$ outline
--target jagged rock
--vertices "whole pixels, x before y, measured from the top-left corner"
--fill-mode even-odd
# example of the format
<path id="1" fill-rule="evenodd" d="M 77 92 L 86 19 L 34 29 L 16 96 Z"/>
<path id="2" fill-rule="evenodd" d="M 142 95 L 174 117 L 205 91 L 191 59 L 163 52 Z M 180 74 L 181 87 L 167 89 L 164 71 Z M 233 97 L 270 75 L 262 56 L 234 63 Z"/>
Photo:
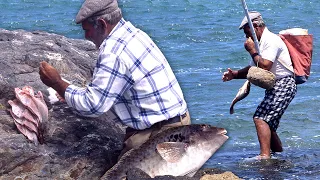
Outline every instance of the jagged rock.
<path id="1" fill-rule="evenodd" d="M 203 178 L 202 176 L 200 180 L 242 180 L 231 172 L 229 171 L 228 171 L 220 174 L 215 174 L 209 175 L 211 174 L 204 175 Z"/>
<path id="2" fill-rule="evenodd" d="M 38 74 L 40 61 L 45 61 L 54 66 L 61 73 L 62 77 L 68 80 L 72 83 L 82 86 L 86 84 L 91 77 L 96 58 L 98 53 L 93 43 L 85 40 L 69 39 L 60 35 L 40 31 L 30 32 L 22 30 L 11 31 L 0 29 L 0 134 L 1 138 L 0 145 L 0 180 L 7 179 L 25 180 L 30 179 L 34 180 L 41 179 L 76 179 L 91 180 L 98 179 L 110 168 L 115 164 L 122 148 L 122 143 L 124 136 L 124 128 L 121 124 L 114 122 L 108 115 L 103 115 L 98 118 L 88 118 L 77 116 L 67 105 L 62 103 L 50 104 L 48 100 L 48 94 L 47 87 L 41 81 Z M 14 91 L 14 87 L 22 87 L 26 85 L 32 86 L 35 91 L 41 91 L 43 94 L 49 109 L 49 118 L 44 137 L 44 144 L 38 146 L 28 141 L 26 137 L 19 132 L 15 126 L 13 119 L 7 109 L 11 108 L 7 101 L 15 98 Z M 198 179 L 202 176 L 204 171 L 200 171 L 194 178 L 169 176 L 157 177 L 159 179 Z M 207 174 L 217 173 L 217 171 L 210 171 L 206 170 Z"/>
<path id="3" fill-rule="evenodd" d="M 0 29 L 0 102 L 0 179 L 13 179 L 17 178 L 24 179 L 97 179 L 105 173 L 116 161 L 122 147 L 123 131 L 122 126 L 105 117 L 93 118 L 87 118 L 78 116 L 65 104 L 56 104 L 52 105 L 47 102 L 49 109 L 49 120 L 45 134 L 45 144 L 37 146 L 27 140 L 27 138 L 18 131 L 11 116 L 7 110 L 11 106 L 6 102 L 14 98 L 14 88 L 28 85 L 33 87 L 37 91 L 42 91 L 47 101 L 48 94 L 47 87 L 41 81 L 39 77 L 39 62 L 46 61 L 58 69 L 62 76 L 73 83 L 80 85 L 84 85 L 90 79 L 97 56 L 97 51 L 94 45 L 89 41 L 73 39 L 69 39 L 63 36 L 38 31 L 34 32 L 29 32 L 22 30 L 11 31 Z"/>
<path id="4" fill-rule="evenodd" d="M 12 88 L 22 86 L 28 84 L 38 90 L 43 90 L 47 88 L 40 80 L 38 73 L 39 63 L 42 61 L 46 61 L 58 69 L 58 70 L 64 78 L 78 84 L 85 84 L 86 82 L 91 76 L 97 54 L 94 44 L 88 41 L 75 39 L 69 39 L 63 36 L 40 31 L 28 32 L 23 30 L 7 31 L 9 30 L 0 29 L 0 46 L 1 50 L 0 63 L 1 72 L 0 77 L 0 98 L 2 98 L 13 95 Z"/>

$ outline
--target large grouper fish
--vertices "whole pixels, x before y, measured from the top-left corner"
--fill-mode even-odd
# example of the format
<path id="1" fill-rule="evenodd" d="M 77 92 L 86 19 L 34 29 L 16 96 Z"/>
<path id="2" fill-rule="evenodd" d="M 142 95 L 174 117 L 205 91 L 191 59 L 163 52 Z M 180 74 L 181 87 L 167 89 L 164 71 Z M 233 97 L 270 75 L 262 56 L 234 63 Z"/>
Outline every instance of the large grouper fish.
<path id="1" fill-rule="evenodd" d="M 227 133 L 226 129 L 202 124 L 192 124 L 189 125 L 171 128 L 163 131 L 151 138 L 139 147 L 131 150 L 124 154 L 116 164 L 103 175 L 101 179 L 114 180 L 126 179 L 127 173 L 134 169 L 140 169 L 151 177 L 167 175 L 178 176 L 187 176 L 192 177 L 203 165 L 225 142 L 229 138 L 225 134 Z"/>

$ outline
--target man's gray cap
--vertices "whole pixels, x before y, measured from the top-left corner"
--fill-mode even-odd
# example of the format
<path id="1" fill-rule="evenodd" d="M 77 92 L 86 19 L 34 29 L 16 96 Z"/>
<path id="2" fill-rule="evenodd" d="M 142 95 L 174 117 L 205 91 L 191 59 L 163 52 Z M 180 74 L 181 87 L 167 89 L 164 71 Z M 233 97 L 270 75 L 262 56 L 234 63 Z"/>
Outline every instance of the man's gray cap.
<path id="1" fill-rule="evenodd" d="M 85 0 L 76 17 L 76 23 L 78 24 L 90 17 L 98 16 L 108 14 L 113 14 L 117 11 L 121 11 L 120 10 L 118 6 L 117 0 Z"/>
<path id="2" fill-rule="evenodd" d="M 249 14 L 249 16 L 252 22 L 254 19 L 261 18 L 262 20 L 262 17 L 260 13 L 256 11 L 250 11 Z M 239 27 L 239 29 L 241 29 L 248 23 L 247 16 L 245 16 L 242 21 Z"/>

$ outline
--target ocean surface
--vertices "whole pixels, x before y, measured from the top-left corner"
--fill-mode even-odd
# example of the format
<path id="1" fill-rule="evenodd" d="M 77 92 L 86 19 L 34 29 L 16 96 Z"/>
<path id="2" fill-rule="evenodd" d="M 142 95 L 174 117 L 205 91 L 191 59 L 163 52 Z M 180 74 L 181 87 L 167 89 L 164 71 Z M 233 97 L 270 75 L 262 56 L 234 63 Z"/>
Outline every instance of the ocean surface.
<path id="1" fill-rule="evenodd" d="M 244 82 L 244 80 L 236 80 L 225 82 L 221 81 L 222 74 L 227 68 L 238 69 L 247 65 L 249 61 L 249 57 L 243 46 L 245 38 L 244 33 L 237 28 L 245 14 L 240 0 L 231 1 L 201 0 L 119 0 L 125 19 L 130 21 L 138 27 L 148 33 L 164 53 L 172 67 L 182 87 L 194 123 L 204 123 L 226 128 L 230 139 L 213 156 L 205 165 L 205 167 L 218 168 L 234 172 L 238 176 L 244 179 L 320 179 L 320 59 L 319 55 L 320 45 L 320 0 L 247 0 L 248 9 L 260 11 L 270 31 L 277 33 L 285 29 L 299 27 L 307 29 L 314 37 L 313 59 L 310 78 L 306 83 L 298 86 L 298 93 L 282 117 L 278 131 L 284 147 L 284 152 L 275 154 L 272 160 L 267 162 L 247 163 L 245 159 L 257 155 L 260 151 L 252 116 L 256 107 L 262 99 L 264 92 L 260 87 L 252 86 L 249 96 L 235 105 L 235 114 L 229 115 L 229 108 L 231 102 Z M 0 0 L 0 28 L 11 30 L 18 29 L 24 29 L 29 31 L 40 30 L 63 35 L 70 38 L 84 39 L 84 35 L 80 25 L 75 24 L 75 16 L 83 1 L 82 0 Z"/>

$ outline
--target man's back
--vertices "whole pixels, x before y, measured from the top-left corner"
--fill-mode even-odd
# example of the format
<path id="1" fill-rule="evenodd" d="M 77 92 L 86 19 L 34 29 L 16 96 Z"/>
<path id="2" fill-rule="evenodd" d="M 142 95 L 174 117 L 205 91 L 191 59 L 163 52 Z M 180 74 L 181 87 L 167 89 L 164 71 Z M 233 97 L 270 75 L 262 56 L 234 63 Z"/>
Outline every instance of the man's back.
<path id="1" fill-rule="evenodd" d="M 160 50 L 147 34 L 136 28 L 129 22 L 127 22 L 122 19 L 110 34 L 105 41 L 101 44 L 99 57 L 96 68 L 94 73 L 94 77 L 100 74 L 104 74 L 109 82 L 104 82 L 111 85 L 107 86 L 102 85 L 100 89 L 107 89 L 106 102 L 114 101 L 113 107 L 122 122 L 131 127 L 137 129 L 143 129 L 149 127 L 153 124 L 160 121 L 165 120 L 187 111 L 187 106 L 182 91 L 174 74 L 168 62 Z"/>
<path id="2" fill-rule="evenodd" d="M 290 71 L 281 64 L 278 60 L 278 58 L 281 58 L 283 62 L 284 62 L 288 65 L 286 66 L 292 67 L 292 64 L 288 49 L 282 40 L 279 36 L 269 31 L 267 27 L 265 27 L 260 42 L 260 47 L 259 47 L 261 55 L 263 58 L 269 60 L 273 62 L 272 68 L 269 70 L 275 74 L 277 79 L 291 75 L 292 75 L 292 72 Z"/>

